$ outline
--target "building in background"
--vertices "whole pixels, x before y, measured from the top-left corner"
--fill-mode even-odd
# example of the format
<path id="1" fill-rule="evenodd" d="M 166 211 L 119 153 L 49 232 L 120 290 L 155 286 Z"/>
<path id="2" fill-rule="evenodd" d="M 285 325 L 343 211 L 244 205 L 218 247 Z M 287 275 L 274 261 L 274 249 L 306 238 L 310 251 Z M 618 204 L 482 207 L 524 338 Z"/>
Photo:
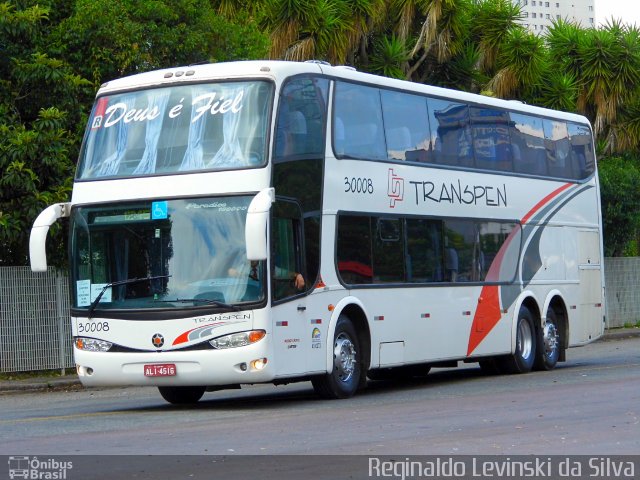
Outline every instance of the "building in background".
<path id="1" fill-rule="evenodd" d="M 575 22 L 585 28 L 596 27 L 594 0 L 513 0 L 513 2 L 520 5 L 523 17 L 521 22 L 530 30 L 534 33 L 542 35 L 551 27 L 554 20 L 563 19 Z"/>

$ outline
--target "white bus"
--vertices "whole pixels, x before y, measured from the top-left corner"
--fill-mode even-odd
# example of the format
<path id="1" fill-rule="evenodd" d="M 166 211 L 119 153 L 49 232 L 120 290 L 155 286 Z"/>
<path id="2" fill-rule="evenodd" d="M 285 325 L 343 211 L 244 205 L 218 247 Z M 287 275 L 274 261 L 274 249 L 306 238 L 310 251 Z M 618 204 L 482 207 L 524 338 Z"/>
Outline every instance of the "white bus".
<path id="1" fill-rule="evenodd" d="M 49 206 L 35 221 L 30 240 L 32 269 L 46 270 L 45 241 L 48 227 L 60 217 L 70 217 L 71 316 L 76 369 L 84 385 L 155 385 L 169 403 L 196 403 L 206 391 L 264 382 L 285 383 L 309 379 L 321 397 L 346 398 L 365 386 L 368 378 L 425 375 L 431 367 L 476 362 L 489 371 L 516 372 L 553 368 L 569 347 L 587 343 L 601 336 L 605 322 L 601 214 L 592 131 L 584 117 L 466 93 L 370 75 L 318 62 L 255 61 L 191 66 L 145 73 L 105 83 L 98 91 L 82 147 L 71 202 Z"/>

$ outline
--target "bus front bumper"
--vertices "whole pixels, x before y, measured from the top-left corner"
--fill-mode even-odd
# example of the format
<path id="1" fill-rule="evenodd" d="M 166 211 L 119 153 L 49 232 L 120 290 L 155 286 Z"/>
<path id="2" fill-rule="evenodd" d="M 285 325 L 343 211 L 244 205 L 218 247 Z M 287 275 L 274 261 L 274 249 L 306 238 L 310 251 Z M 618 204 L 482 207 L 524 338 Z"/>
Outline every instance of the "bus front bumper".
<path id="1" fill-rule="evenodd" d="M 254 383 L 265 383 L 274 380 L 275 366 L 268 348 L 259 343 L 242 347 L 219 350 L 144 352 L 92 352 L 74 348 L 74 355 L 78 376 L 84 386 L 217 386 Z"/>

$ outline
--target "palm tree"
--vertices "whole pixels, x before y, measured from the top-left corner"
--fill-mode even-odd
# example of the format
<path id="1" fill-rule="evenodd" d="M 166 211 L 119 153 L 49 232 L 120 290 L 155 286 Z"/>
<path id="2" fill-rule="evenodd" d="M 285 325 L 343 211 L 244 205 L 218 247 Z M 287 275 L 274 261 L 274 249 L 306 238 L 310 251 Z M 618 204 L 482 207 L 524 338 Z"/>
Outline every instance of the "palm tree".
<path id="1" fill-rule="evenodd" d="M 375 44 L 373 53 L 370 58 L 369 67 L 371 72 L 394 78 L 405 79 L 405 69 L 402 67 L 406 65 L 409 58 L 409 52 L 404 41 L 394 35 L 390 37 L 386 36 L 378 40 Z"/>
<path id="2" fill-rule="evenodd" d="M 575 75 L 553 69 L 549 69 L 543 74 L 543 78 L 536 94 L 534 102 L 544 107 L 559 110 L 570 112 L 577 112 L 577 100 L 579 89 L 579 85 Z"/>
<path id="3" fill-rule="evenodd" d="M 487 84 L 487 89 L 495 93 L 499 98 L 522 98 L 532 86 L 539 83 L 545 70 L 546 54 L 544 40 L 523 28 L 513 28 L 508 31 L 508 35 L 500 49 L 496 61 L 497 72 Z"/>
<path id="4" fill-rule="evenodd" d="M 500 49 L 507 40 L 512 29 L 520 29 L 524 28 L 517 22 L 522 18 L 519 5 L 515 4 L 510 0 L 482 0 L 471 5 L 471 16 L 473 20 L 470 25 L 472 38 L 477 43 L 480 54 L 478 68 L 488 74 L 493 73 Z"/>
<path id="5" fill-rule="evenodd" d="M 424 12 L 425 17 L 419 32 L 417 40 L 410 54 L 412 58 L 422 51 L 421 56 L 413 63 L 407 74 L 407 78 L 412 78 L 414 74 L 431 55 L 437 63 L 444 63 L 463 50 L 468 31 L 466 19 L 466 14 L 469 10 L 470 0 L 430 0 Z"/>
<path id="6" fill-rule="evenodd" d="M 610 19 L 604 28 L 586 30 L 565 21 L 558 22 L 550 29 L 548 39 L 550 55 L 554 70 L 565 72 L 576 78 L 578 89 L 576 107 L 579 112 L 586 115 L 593 121 L 595 133 L 603 139 L 606 152 L 616 152 L 635 144 L 632 133 L 631 123 L 622 122 L 621 112 L 624 112 L 634 118 L 633 98 L 637 98 L 638 91 L 636 87 L 640 82 L 640 32 L 637 27 L 624 25 L 618 20 Z"/>
<path id="7" fill-rule="evenodd" d="M 299 39 L 302 28 L 307 24 L 312 13 L 311 11 L 315 2 L 308 0 L 265 0 L 265 14 L 264 21 L 266 29 L 271 32 L 270 37 L 271 41 L 270 58 L 286 58 L 287 51 L 293 43 Z"/>
<path id="8" fill-rule="evenodd" d="M 387 1 L 380 0 L 265 0 L 265 27 L 271 31 L 271 58 L 281 58 L 293 60 L 324 59 L 332 63 L 355 63 L 358 56 L 360 64 L 368 64 L 368 50 L 373 33 L 381 29 L 386 17 L 387 9 Z"/>

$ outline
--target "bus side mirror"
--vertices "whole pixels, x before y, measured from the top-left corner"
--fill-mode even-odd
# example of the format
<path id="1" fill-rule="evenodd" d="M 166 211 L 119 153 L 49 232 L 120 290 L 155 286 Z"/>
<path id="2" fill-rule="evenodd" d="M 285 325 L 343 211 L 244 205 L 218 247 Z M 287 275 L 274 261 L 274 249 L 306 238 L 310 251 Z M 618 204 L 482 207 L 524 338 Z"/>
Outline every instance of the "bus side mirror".
<path id="1" fill-rule="evenodd" d="M 245 229 L 245 236 L 247 259 L 250 261 L 267 260 L 267 225 L 270 208 L 275 199 L 275 193 L 273 188 L 266 188 L 259 192 L 252 200 L 248 208 Z"/>
<path id="2" fill-rule="evenodd" d="M 31 230 L 29 244 L 29 250 L 31 269 L 34 272 L 47 272 L 46 244 L 46 239 L 49 228 L 52 224 L 60 218 L 69 216 L 71 203 L 57 203 L 48 207 L 40 213 L 34 222 Z"/>

